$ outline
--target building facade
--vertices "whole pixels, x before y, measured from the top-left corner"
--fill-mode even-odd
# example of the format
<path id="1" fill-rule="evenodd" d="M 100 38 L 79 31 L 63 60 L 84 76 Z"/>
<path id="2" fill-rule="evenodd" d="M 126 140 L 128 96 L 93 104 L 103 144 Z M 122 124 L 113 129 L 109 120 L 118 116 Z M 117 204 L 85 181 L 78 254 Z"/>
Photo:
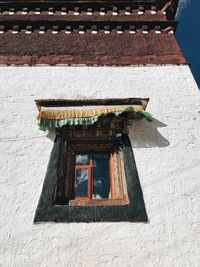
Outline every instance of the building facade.
<path id="1" fill-rule="evenodd" d="M 199 266 L 200 208 L 199 178 L 200 168 L 200 143 L 199 139 L 200 131 L 199 91 L 184 57 L 174 37 L 177 24 L 174 20 L 178 2 L 165 0 L 137 1 L 53 1 L 26 1 L 0 1 L 0 45 L 1 135 L 0 140 L 1 166 L 0 197 L 1 201 L 0 218 L 1 233 L 0 244 L 0 266 L 155 266 Z M 56 187 L 56 179 L 52 184 L 48 176 L 58 169 L 58 165 L 52 165 L 51 156 L 55 147 L 57 131 L 50 127 L 49 131 L 40 131 L 36 117 L 38 104 L 40 115 L 41 107 L 52 107 L 49 102 L 54 101 L 53 109 L 62 108 L 61 101 L 78 101 L 83 106 L 98 106 L 106 105 L 111 109 L 110 99 L 114 99 L 122 105 L 124 100 L 136 98 L 136 102 L 129 102 L 125 106 L 138 105 L 152 115 L 151 123 L 142 116 L 146 113 L 136 114 L 130 118 L 119 117 L 122 122 L 131 120 L 131 124 L 118 131 L 128 136 L 133 154 L 128 168 L 124 166 L 128 196 L 133 202 L 131 213 L 125 213 L 121 207 L 129 204 L 125 202 L 116 205 L 114 215 L 110 216 L 108 208 L 114 206 L 108 203 L 82 204 L 83 212 L 69 205 L 58 204 L 49 206 L 48 198 L 43 195 Z M 134 191 L 126 179 L 130 174 L 134 183 Z M 82 126 L 81 131 L 87 130 L 89 126 Z M 69 215 L 73 210 L 78 210 L 75 215 Z M 40 203 L 46 203 L 42 210 Z M 72 124 L 70 131 L 77 127 Z M 90 102 L 98 98 L 98 103 Z M 139 202 L 136 196 L 139 192 L 140 198 Z M 142 105 L 144 99 L 149 103 Z"/>

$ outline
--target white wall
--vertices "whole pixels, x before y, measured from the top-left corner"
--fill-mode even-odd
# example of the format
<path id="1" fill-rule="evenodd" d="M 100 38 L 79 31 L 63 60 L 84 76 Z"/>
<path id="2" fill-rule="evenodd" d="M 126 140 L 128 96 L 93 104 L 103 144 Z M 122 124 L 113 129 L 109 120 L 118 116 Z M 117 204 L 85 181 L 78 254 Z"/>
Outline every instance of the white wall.
<path id="1" fill-rule="evenodd" d="M 200 266 L 200 137 L 200 93 L 187 66 L 150 66 L 148 67 L 7 67 L 0 67 L 0 120 L 1 124 L 0 139 L 0 266 L 68 266 L 141 266 Z M 147 109 L 156 120 L 151 124 L 143 120 L 134 124 L 130 130 L 138 170 L 149 220 L 149 223 L 83 223 L 61 224 L 55 223 L 33 224 L 34 214 L 39 200 L 48 160 L 52 146 L 52 141 L 46 137 L 46 133 L 39 131 L 35 117 L 37 111 L 33 99 L 42 98 L 78 98 L 95 98 L 118 97 L 150 97 L 150 101 Z"/>

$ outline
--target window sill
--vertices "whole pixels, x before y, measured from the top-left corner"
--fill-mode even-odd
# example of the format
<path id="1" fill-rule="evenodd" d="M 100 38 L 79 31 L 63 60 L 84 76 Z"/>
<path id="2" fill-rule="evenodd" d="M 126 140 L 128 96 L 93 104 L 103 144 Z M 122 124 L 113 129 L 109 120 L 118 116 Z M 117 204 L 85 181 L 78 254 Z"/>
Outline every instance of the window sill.
<path id="1" fill-rule="evenodd" d="M 70 200 L 69 202 L 69 206 L 117 206 L 124 205 L 128 204 L 128 202 L 123 200 L 124 199 L 92 199 L 88 200 Z"/>

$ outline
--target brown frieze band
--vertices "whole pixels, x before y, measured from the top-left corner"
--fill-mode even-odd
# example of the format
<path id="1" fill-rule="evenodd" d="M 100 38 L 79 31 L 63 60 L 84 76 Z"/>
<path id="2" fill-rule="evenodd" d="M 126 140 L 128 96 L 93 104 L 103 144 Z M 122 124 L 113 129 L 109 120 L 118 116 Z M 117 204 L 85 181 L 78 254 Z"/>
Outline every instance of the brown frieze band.
<path id="1" fill-rule="evenodd" d="M 53 34 L 49 31 L 44 34 L 36 34 L 38 33 L 26 34 L 21 33 L 15 34 L 6 33 L 0 36 L 0 45 L 1 49 L 0 54 L 0 64 L 13 65 L 35 65 L 39 64 L 52 65 L 75 65 L 108 66 L 114 65 L 119 66 L 141 65 L 152 64 L 185 64 L 187 63 L 180 50 L 173 35 L 169 34 L 157 34 L 153 33 L 145 34 L 139 33 L 135 35 L 129 33 L 117 34 L 113 32 L 109 34 L 102 33 L 94 34 L 76 34 L 78 33 L 68 34 L 63 33 Z M 55 42 L 57 45 L 55 48 Z"/>

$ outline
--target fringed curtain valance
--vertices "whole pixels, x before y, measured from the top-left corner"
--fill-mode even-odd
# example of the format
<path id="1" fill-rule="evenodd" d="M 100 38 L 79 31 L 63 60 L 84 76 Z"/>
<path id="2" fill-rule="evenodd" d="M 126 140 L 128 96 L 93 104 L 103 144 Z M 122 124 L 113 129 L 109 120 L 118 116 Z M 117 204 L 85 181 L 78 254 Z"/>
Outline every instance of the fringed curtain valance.
<path id="1" fill-rule="evenodd" d="M 151 115 L 147 112 L 145 112 L 142 106 L 138 106 L 119 106 L 97 107 L 91 107 L 83 108 L 85 107 L 77 108 L 57 108 L 51 109 L 45 108 L 40 111 L 38 116 L 40 129 L 45 130 L 49 127 L 59 128 L 65 125 L 91 125 L 95 123 L 99 119 L 107 116 L 112 115 L 116 117 L 123 114 L 136 114 L 141 116 L 145 118 L 149 121 L 151 121 Z"/>

